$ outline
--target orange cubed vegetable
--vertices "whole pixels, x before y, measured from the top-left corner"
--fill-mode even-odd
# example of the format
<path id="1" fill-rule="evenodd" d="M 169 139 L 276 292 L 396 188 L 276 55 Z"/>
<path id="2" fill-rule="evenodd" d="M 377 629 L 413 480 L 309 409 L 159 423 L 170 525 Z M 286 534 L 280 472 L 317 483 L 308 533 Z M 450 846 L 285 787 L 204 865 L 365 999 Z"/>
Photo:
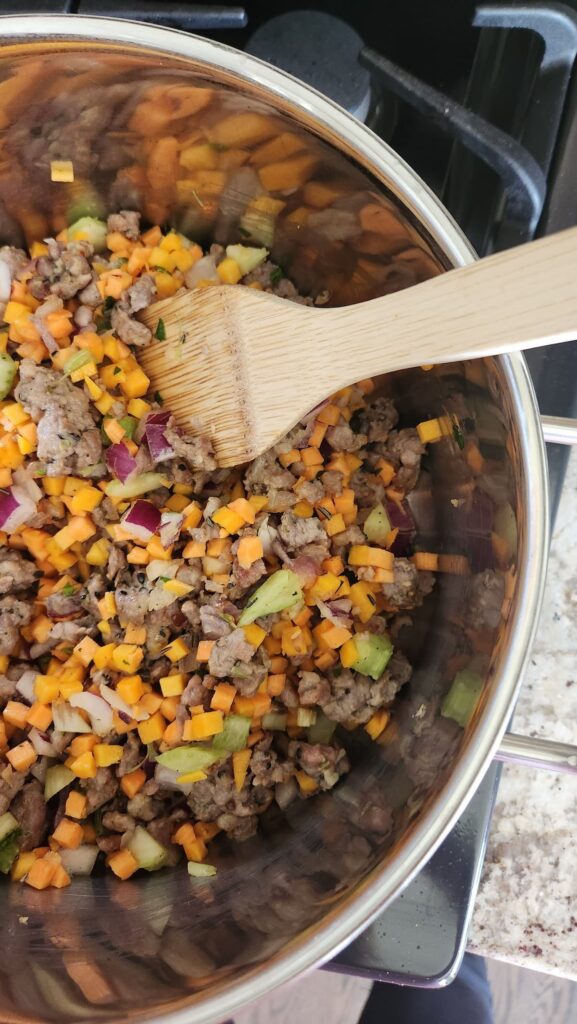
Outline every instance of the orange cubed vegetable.
<path id="1" fill-rule="evenodd" d="M 26 726 L 30 709 L 27 705 L 17 701 L 9 700 L 6 705 L 3 713 L 4 721 L 18 729 L 24 729 Z"/>
<path id="2" fill-rule="evenodd" d="M 352 545 L 349 551 L 348 560 L 350 565 L 357 566 L 370 566 L 392 571 L 394 566 L 394 556 L 389 552 L 379 548 L 370 547 L 366 545 Z"/>
<path id="3" fill-rule="evenodd" d="M 50 707 L 35 700 L 28 714 L 27 721 L 28 725 L 41 731 L 45 732 L 49 727 L 52 722 L 53 715 Z"/>
<path id="4" fill-rule="evenodd" d="M 210 711 L 194 716 L 188 721 L 184 723 L 184 727 L 183 736 L 184 740 L 200 740 L 214 736 L 222 732 L 224 727 L 223 719 L 223 715 L 221 711 Z"/>
<path id="5" fill-rule="evenodd" d="M 138 724 L 138 731 L 141 742 L 146 744 L 156 742 L 162 739 L 163 734 L 166 727 L 166 722 L 161 713 L 157 710 L 149 719 Z"/>
<path id="6" fill-rule="evenodd" d="M 65 807 L 65 813 L 69 818 L 82 819 L 86 817 L 87 809 L 87 797 L 83 794 L 76 790 L 72 790 L 68 795 Z"/>
<path id="7" fill-rule="evenodd" d="M 240 566 L 244 568 L 249 568 L 254 562 L 263 557 L 263 547 L 261 539 L 256 536 L 247 536 L 240 539 L 238 543 L 237 558 Z"/>
<path id="8" fill-rule="evenodd" d="M 25 879 L 26 884 L 36 889 L 41 890 L 48 888 L 52 883 L 54 877 L 59 866 L 57 861 L 48 860 L 48 854 L 40 859 L 36 859 L 29 869 Z"/>
<path id="9" fill-rule="evenodd" d="M 164 697 L 178 696 L 183 693 L 186 683 L 186 676 L 182 673 L 176 673 L 160 678 L 159 683 L 161 691 Z"/>
<path id="10" fill-rule="evenodd" d="M 116 687 L 116 691 L 123 701 L 130 705 L 138 703 L 144 692 L 144 688 L 142 680 L 138 674 L 131 676 L 125 676 L 118 680 Z"/>
<path id="11" fill-rule="evenodd" d="M 26 740 L 6 752 L 6 757 L 16 772 L 26 773 L 29 769 L 36 761 L 38 756 L 34 748 L 30 742 Z"/>
<path id="12" fill-rule="evenodd" d="M 63 816 L 51 837 L 61 846 L 67 849 L 76 849 L 81 843 L 83 839 L 83 830 L 81 825 Z"/>
<path id="13" fill-rule="evenodd" d="M 237 691 L 235 687 L 229 684 L 223 683 L 219 683 L 215 688 L 211 700 L 210 705 L 213 710 L 219 711 L 224 713 L 228 713 L 236 696 Z"/>
<path id="14" fill-rule="evenodd" d="M 132 799 L 140 790 L 146 781 L 146 774 L 144 770 L 139 768 L 123 776 L 120 781 L 120 785 L 122 790 L 129 799 Z"/>
<path id="15" fill-rule="evenodd" d="M 138 870 L 139 866 L 138 862 L 134 856 L 129 850 L 125 848 L 114 852 L 107 857 L 107 864 L 115 875 L 121 880 L 125 880 L 129 878 Z"/>
<path id="16" fill-rule="evenodd" d="M 247 748 L 239 751 L 235 751 L 232 756 L 233 768 L 233 774 L 236 788 L 239 793 L 242 790 L 252 754 L 251 750 Z"/>
<path id="17" fill-rule="evenodd" d="M 202 662 L 208 662 L 215 641 L 211 640 L 204 640 L 199 642 L 196 654 L 197 661 Z"/>

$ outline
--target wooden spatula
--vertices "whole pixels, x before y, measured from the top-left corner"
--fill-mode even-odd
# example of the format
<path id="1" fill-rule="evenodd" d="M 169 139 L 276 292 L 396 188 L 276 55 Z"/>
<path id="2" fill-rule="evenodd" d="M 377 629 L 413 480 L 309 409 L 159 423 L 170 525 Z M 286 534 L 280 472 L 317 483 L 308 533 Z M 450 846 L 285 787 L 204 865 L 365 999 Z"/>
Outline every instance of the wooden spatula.
<path id="1" fill-rule="evenodd" d="M 407 290 L 352 306 L 326 309 L 301 305 L 243 286 L 217 286 L 195 291 L 184 291 L 147 308 L 141 318 L 154 332 L 161 318 L 166 340 L 154 342 L 140 354 L 140 362 L 181 427 L 211 434 L 220 466 L 231 466 L 254 458 L 282 437 L 303 416 L 334 391 L 357 380 L 413 366 L 463 360 L 577 338 L 577 227 L 561 233 L 487 258 L 439 276 Z"/>

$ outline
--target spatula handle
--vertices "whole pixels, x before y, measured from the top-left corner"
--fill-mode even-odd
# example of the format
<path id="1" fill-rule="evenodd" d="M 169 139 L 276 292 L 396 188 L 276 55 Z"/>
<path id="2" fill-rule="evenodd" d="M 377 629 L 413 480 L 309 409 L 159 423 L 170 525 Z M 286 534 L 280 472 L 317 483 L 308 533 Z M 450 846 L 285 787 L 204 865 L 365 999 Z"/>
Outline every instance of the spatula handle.
<path id="1" fill-rule="evenodd" d="M 351 344 L 354 343 L 354 374 L 356 379 L 413 365 L 441 363 L 513 351 L 577 338 L 577 227 L 493 256 L 422 283 L 416 287 L 355 306 L 318 312 L 318 316 L 311 319 L 310 328 L 317 322 L 322 336 L 318 341 L 330 357 L 331 374 L 343 383 L 351 374 Z M 310 337 L 313 352 L 316 338 Z"/>

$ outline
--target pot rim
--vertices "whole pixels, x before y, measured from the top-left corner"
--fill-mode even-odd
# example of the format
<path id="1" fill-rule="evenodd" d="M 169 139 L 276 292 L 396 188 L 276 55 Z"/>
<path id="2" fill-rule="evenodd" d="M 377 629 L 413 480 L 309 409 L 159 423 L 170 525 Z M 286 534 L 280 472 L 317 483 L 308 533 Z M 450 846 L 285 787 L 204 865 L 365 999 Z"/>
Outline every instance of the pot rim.
<path id="1" fill-rule="evenodd" d="M 179 1003 L 180 1008 L 153 1014 L 157 1024 L 187 1024 L 193 1011 L 196 1024 L 231 1018 L 235 1011 L 305 971 L 321 965 L 350 943 L 416 875 L 456 822 L 489 765 L 507 725 L 519 689 L 536 628 L 544 587 L 548 539 L 548 496 L 545 451 L 534 391 L 523 355 L 515 354 L 498 358 L 517 413 L 523 475 L 520 490 L 525 516 L 518 582 L 519 598 L 511 619 L 509 641 L 494 686 L 473 734 L 445 785 L 403 841 L 402 849 L 384 866 L 378 866 L 337 909 L 333 909 L 318 926 L 312 926 L 282 949 L 268 965 L 252 968 L 241 982 L 223 982 L 214 994 L 199 994 Z M 153 54 L 188 59 L 200 69 L 216 70 L 224 82 L 240 79 L 248 90 L 275 101 L 278 108 L 303 120 L 327 142 L 332 143 L 393 193 L 414 216 L 454 267 L 470 263 L 477 257 L 464 235 L 432 191 L 391 148 L 372 131 L 319 92 L 263 62 L 224 44 L 183 32 L 125 20 L 72 15 L 36 15 L 0 16 L 0 48 L 13 44 L 73 42 L 128 47 Z"/>

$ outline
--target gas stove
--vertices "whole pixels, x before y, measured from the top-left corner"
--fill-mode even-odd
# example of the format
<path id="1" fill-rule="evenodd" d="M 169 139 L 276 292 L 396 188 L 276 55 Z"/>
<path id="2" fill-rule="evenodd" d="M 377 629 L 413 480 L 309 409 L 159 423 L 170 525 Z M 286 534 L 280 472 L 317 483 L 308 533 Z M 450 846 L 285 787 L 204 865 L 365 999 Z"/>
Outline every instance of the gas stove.
<path id="1" fill-rule="evenodd" d="M 246 5 L 202 5 L 164 0 L 23 0 L 2 0 L 2 13 L 79 13 L 146 21 L 207 35 L 249 52 L 288 71 L 331 97 L 371 126 L 422 176 L 451 212 L 480 255 L 496 251 L 577 223 L 577 89 L 573 72 L 577 49 L 577 2 L 476 5 L 468 0 L 392 0 L 378 6 L 367 0 L 316 0 L 314 12 L 300 9 L 305 2 L 247 0 Z M 491 768 L 456 827 L 419 875 L 370 928 L 331 963 L 328 968 L 406 984 L 437 987 L 451 981 L 460 965 L 480 874 L 498 779 L 498 768 Z M 527 356 L 542 414 L 569 417 L 577 416 L 577 343 L 530 351 Z M 548 451 L 553 515 L 561 494 L 568 449 L 550 444 Z"/>

